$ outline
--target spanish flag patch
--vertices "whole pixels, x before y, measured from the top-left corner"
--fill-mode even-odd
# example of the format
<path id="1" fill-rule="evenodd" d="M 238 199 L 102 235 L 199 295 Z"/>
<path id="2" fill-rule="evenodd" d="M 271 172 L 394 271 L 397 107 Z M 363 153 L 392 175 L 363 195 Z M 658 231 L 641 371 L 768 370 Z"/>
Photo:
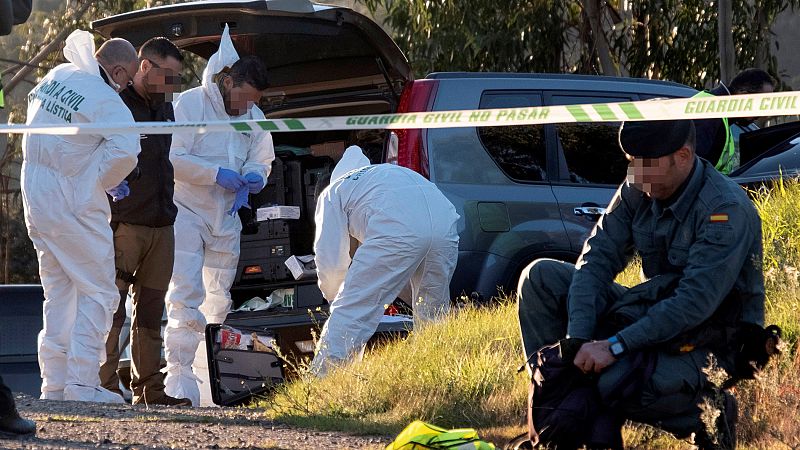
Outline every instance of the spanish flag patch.
<path id="1" fill-rule="evenodd" d="M 714 214 L 710 215 L 710 222 L 713 223 L 723 223 L 728 222 L 729 218 L 728 214 L 720 213 L 718 214 Z"/>

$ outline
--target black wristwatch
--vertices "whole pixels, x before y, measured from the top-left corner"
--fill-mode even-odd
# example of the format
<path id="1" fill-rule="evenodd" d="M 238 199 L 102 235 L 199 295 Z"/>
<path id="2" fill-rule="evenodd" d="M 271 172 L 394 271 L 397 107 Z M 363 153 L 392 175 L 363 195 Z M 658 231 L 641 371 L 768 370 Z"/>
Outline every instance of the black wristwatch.
<path id="1" fill-rule="evenodd" d="M 615 335 L 609 338 L 608 341 L 611 344 L 609 348 L 610 351 L 613 356 L 618 359 L 626 355 L 627 350 L 624 343 Z"/>

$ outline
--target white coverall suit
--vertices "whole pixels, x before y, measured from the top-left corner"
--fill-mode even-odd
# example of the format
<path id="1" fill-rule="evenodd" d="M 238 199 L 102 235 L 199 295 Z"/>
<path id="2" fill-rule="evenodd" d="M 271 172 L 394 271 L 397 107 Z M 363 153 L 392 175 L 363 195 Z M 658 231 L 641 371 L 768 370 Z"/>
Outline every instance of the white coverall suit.
<path id="1" fill-rule="evenodd" d="M 377 328 L 386 306 L 392 303 L 404 287 L 411 283 L 415 325 L 439 318 L 450 310 L 449 284 L 456 265 L 458 254 L 457 214 L 453 206 L 436 186 L 412 170 L 391 164 L 370 165 L 358 146 L 351 146 L 337 165 L 331 178 L 333 182 L 320 194 L 315 213 L 316 231 L 314 246 L 319 288 L 330 303 L 330 315 L 323 328 L 311 368 L 313 373 L 322 376 L 332 367 L 360 353 Z M 361 242 L 350 262 L 350 236 Z"/>
<path id="2" fill-rule="evenodd" d="M 206 323 L 222 323 L 231 309 L 230 289 L 235 277 L 239 257 L 241 222 L 239 216 L 226 214 L 234 204 L 235 194 L 216 184 L 216 176 L 220 167 L 244 174 L 254 172 L 266 181 L 275 155 L 271 135 L 266 132 L 247 133 L 229 132 L 217 132 L 204 134 L 173 133 L 170 157 L 175 173 L 174 200 L 178 208 L 175 226 L 175 256 L 173 274 L 166 298 L 168 322 L 165 333 L 166 372 L 165 393 L 176 398 L 189 398 L 194 406 L 212 406 L 204 332 Z M 181 94 L 174 104 L 175 121 L 201 122 L 234 119 L 226 113 L 221 92 L 212 78 L 225 67 L 231 67 L 239 58 L 226 28 L 221 39 L 220 49 L 211 57 L 203 74 L 202 85 Z M 265 118 L 256 105 L 247 114 L 234 118 L 244 120 Z"/>
<path id="3" fill-rule="evenodd" d="M 120 298 L 115 283 L 114 249 L 109 205 L 105 190 L 115 187 L 135 168 L 140 147 L 138 133 L 122 134 L 99 134 L 65 136 L 25 134 L 22 145 L 24 158 L 21 179 L 26 226 L 38 256 L 40 275 L 45 297 L 43 312 L 44 327 L 38 338 L 38 356 L 42 380 L 42 399 L 116 402 L 123 402 L 122 397 L 100 388 L 99 369 L 105 358 L 105 340 Z M 27 124 L 134 123 L 132 115 L 119 96 L 101 77 L 91 34 L 78 30 L 67 38 L 64 54 L 69 63 L 58 65 L 28 95 Z"/>

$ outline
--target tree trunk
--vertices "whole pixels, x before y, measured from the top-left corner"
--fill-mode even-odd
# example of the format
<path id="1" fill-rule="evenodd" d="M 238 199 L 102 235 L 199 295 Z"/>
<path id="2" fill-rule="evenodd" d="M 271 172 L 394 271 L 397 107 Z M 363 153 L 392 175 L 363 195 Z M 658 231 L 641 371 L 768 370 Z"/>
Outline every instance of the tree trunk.
<path id="1" fill-rule="evenodd" d="M 757 33 L 755 39 L 757 39 L 758 44 L 756 49 L 755 62 L 756 67 L 764 70 L 768 70 L 769 61 L 768 60 L 770 40 L 771 42 L 770 25 L 765 10 L 759 1 L 756 5 L 754 23 L 757 28 Z"/>
<path id="2" fill-rule="evenodd" d="M 732 0 L 719 0 L 718 5 L 718 33 L 720 66 L 720 80 L 724 83 L 729 83 L 731 79 L 735 76 L 736 66 L 735 50 L 733 41 L 732 24 L 733 15 L 732 4 Z"/>
<path id="3" fill-rule="evenodd" d="M 601 19 L 602 15 L 602 0 L 584 0 L 583 2 L 585 11 L 590 25 L 594 50 L 596 51 L 600 62 L 601 74 L 619 76 L 619 71 L 617 67 L 613 62 L 609 46 L 605 32 L 603 28 Z"/>
<path id="4" fill-rule="evenodd" d="M 55 51 L 74 29 L 67 27 L 60 31 L 53 40 L 40 50 L 39 53 L 30 60 L 27 65 L 20 69 L 12 78 L 5 87 L 5 92 L 10 93 L 20 82 L 26 78 L 33 68 L 46 58 L 50 54 Z M 87 12 L 92 5 L 92 2 L 86 2 L 73 14 L 72 21 L 77 21 Z"/>

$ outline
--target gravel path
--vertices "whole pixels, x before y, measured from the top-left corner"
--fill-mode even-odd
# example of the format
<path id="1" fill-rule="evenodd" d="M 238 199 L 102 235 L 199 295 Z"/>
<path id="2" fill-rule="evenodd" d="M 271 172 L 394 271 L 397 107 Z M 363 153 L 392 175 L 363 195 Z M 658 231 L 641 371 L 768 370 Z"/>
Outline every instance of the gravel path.
<path id="1" fill-rule="evenodd" d="M 265 417 L 261 411 L 244 408 L 201 408 L 116 405 L 92 403 L 47 401 L 19 395 L 16 405 L 24 417 L 37 420 L 37 437 L 20 440 L 0 440 L 0 449 L 154 449 L 158 448 L 217 449 L 381 449 L 393 439 L 387 436 L 357 436 L 341 433 L 316 431 L 296 428 L 277 423 Z"/>

